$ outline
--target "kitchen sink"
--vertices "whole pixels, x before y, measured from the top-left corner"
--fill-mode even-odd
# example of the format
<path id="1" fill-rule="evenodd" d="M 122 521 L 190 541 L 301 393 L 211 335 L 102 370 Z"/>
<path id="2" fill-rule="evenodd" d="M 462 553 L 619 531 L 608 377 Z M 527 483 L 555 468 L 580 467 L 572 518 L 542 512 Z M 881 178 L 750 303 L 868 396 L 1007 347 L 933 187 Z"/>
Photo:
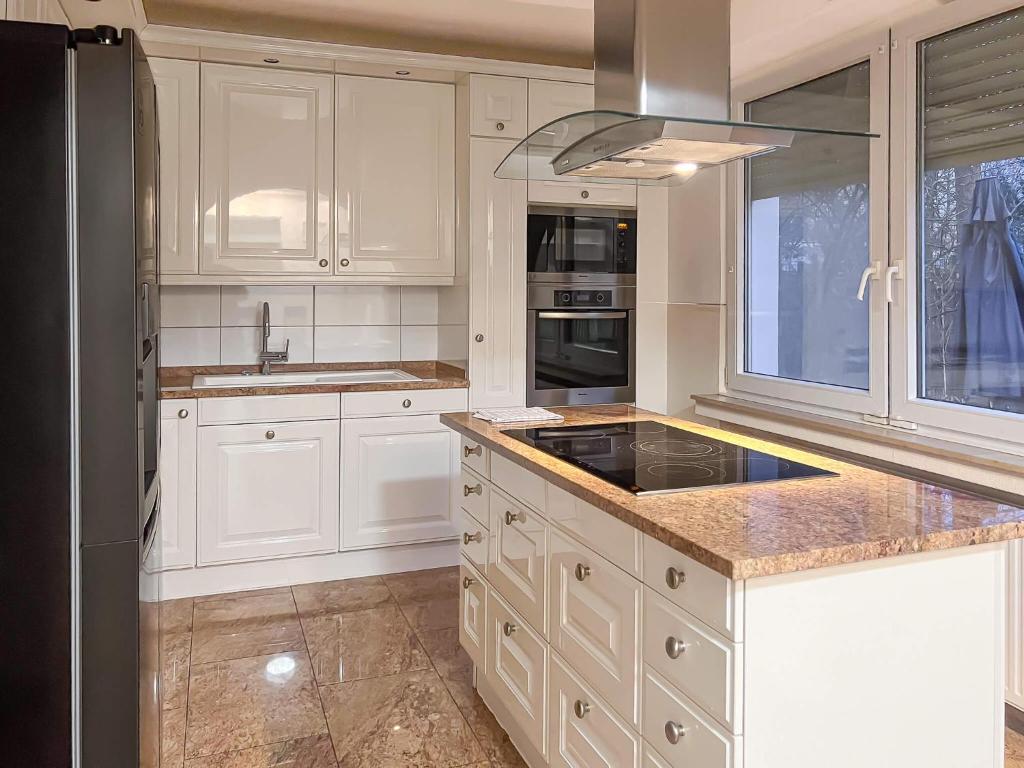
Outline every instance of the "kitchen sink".
<path id="1" fill-rule="evenodd" d="M 418 377 L 400 370 L 390 369 L 376 370 L 286 372 L 266 375 L 260 374 L 242 374 L 198 375 L 193 378 L 193 387 L 198 388 L 311 385 L 322 384 L 357 384 L 419 381 Z"/>

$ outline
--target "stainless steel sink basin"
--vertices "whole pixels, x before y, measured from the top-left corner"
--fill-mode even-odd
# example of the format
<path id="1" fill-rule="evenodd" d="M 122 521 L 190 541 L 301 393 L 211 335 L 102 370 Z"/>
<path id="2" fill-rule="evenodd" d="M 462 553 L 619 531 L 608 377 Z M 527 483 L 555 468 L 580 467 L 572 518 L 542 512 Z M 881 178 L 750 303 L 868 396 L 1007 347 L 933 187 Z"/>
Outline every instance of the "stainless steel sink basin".
<path id="1" fill-rule="evenodd" d="M 193 388 L 216 388 L 262 386 L 288 386 L 308 384 L 356 384 L 419 381 L 418 377 L 400 370 L 386 369 L 380 370 L 329 371 L 311 372 L 286 372 L 266 375 L 252 374 L 196 375 L 193 380 Z"/>

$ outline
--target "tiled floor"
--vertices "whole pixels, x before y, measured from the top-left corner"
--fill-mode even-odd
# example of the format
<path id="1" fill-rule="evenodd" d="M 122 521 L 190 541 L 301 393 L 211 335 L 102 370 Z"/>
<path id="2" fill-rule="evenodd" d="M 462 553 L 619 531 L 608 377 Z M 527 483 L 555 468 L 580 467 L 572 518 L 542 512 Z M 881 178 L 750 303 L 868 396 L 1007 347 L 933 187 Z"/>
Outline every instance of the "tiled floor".
<path id="1" fill-rule="evenodd" d="M 163 604 L 163 768 L 514 768 L 525 766 L 509 739 L 471 687 L 471 662 L 458 645 L 458 573 L 455 567 L 410 573 L 170 601 Z"/>

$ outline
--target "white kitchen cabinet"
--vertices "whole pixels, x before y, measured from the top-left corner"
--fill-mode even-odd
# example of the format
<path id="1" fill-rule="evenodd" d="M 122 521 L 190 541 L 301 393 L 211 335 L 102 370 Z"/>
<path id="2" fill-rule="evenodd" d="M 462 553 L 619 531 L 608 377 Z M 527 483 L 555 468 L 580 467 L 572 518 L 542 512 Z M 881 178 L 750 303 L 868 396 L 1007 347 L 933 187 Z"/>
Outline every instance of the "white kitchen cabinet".
<path id="1" fill-rule="evenodd" d="M 519 504 L 497 490 L 492 490 L 490 497 L 490 519 L 489 524 L 490 546 L 487 574 L 488 580 L 541 634 L 545 634 L 547 583 L 547 549 L 548 545 L 547 524 L 538 513 Z"/>
<path id="2" fill-rule="evenodd" d="M 460 586 L 461 590 L 459 634 L 460 643 L 466 650 L 475 665 L 482 669 L 486 669 L 486 607 L 487 585 L 480 572 L 464 559 L 460 566 Z"/>
<path id="3" fill-rule="evenodd" d="M 589 84 L 531 79 L 529 83 L 528 110 L 528 131 L 531 133 L 563 117 L 577 113 L 592 110 L 594 106 L 594 86 Z"/>
<path id="4" fill-rule="evenodd" d="M 199 135 L 200 111 L 198 62 L 172 59 L 150 58 L 149 62 L 154 76 L 159 117 L 160 164 L 159 171 L 160 191 L 159 200 L 160 210 L 159 265 L 161 274 L 197 274 L 199 267 Z"/>
<path id="5" fill-rule="evenodd" d="M 454 494 L 459 488 L 459 440 L 457 435 L 442 425 L 437 415 L 421 415 L 345 420 L 343 445 L 342 548 L 347 549 L 453 538 L 459 534 L 451 512 L 457 505 Z"/>
<path id="6" fill-rule="evenodd" d="M 396 274 L 453 276 L 455 260 L 455 159 L 454 142 L 455 96 L 452 84 L 390 80 L 366 77 L 340 76 L 336 78 L 337 225 L 336 274 Z"/>
<path id="7" fill-rule="evenodd" d="M 237 275 L 331 275 L 331 209 L 334 159 L 333 104 L 333 78 L 329 75 L 205 63 L 201 65 L 202 83 L 202 179 L 203 240 L 200 271 L 204 274 Z"/>
<path id="8" fill-rule="evenodd" d="M 489 139 L 470 139 L 469 219 L 470 239 L 470 331 L 472 335 L 469 352 L 470 393 L 471 407 L 478 408 L 526 405 L 526 181 L 495 179 L 494 170 L 514 146 L 514 142 Z"/>
<path id="9" fill-rule="evenodd" d="M 335 420 L 314 421 L 200 427 L 199 432 L 199 565 L 205 565 L 293 555 L 338 551 L 339 501 L 339 422 Z"/>
<path id="10" fill-rule="evenodd" d="M 521 78 L 472 74 L 470 78 L 470 133 L 474 136 L 513 139 L 522 139 L 527 135 L 528 121 L 528 80 Z"/>
<path id="11" fill-rule="evenodd" d="M 564 177 L 558 181 L 533 179 L 532 175 L 528 185 L 528 198 L 530 203 L 538 203 L 568 206 L 596 206 L 610 208 L 635 208 L 637 199 L 636 186 L 632 184 L 595 182 L 581 182 L 578 177 Z"/>
<path id="12" fill-rule="evenodd" d="M 68 18 L 57 0 L 7 0 L 6 7 L 6 20 L 60 24 L 71 26 Z"/>
<path id="13" fill-rule="evenodd" d="M 1007 543 L 1007 573 L 1006 596 L 1007 602 L 1006 625 L 1006 672 L 1005 695 L 1006 701 L 1019 709 L 1024 710 L 1024 541 L 1019 539 Z"/>
<path id="14" fill-rule="evenodd" d="M 197 454 L 197 415 L 196 400 L 161 400 L 160 448 L 159 461 L 160 486 L 161 568 L 166 569 L 196 566 Z"/>

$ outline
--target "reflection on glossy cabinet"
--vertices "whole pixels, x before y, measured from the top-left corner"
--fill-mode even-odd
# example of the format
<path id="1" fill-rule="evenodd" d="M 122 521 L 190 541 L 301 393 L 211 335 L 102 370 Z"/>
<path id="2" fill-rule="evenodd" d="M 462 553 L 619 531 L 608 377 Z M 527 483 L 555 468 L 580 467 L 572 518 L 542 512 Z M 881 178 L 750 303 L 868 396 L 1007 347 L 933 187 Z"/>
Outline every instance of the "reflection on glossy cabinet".
<path id="1" fill-rule="evenodd" d="M 160 477 L 161 568 L 194 567 L 196 561 L 197 445 L 197 409 L 195 400 L 163 400 L 161 404 L 159 471 Z"/>
<path id="2" fill-rule="evenodd" d="M 387 274 L 454 275 L 455 224 L 454 88 L 451 84 L 391 80 L 365 77 L 337 76 L 336 81 L 337 112 L 336 135 L 337 167 L 337 274 Z"/>
<path id="3" fill-rule="evenodd" d="M 470 139 L 469 221 L 470 237 L 470 340 L 469 361 L 471 388 L 471 406 L 475 408 L 525 405 L 526 363 L 526 181 L 495 179 L 494 170 L 514 147 L 514 142 L 489 139 Z"/>
<path id="4" fill-rule="evenodd" d="M 199 565 L 204 565 L 290 555 L 337 551 L 338 547 L 339 501 L 339 422 L 335 420 L 200 427 L 199 432 Z"/>
<path id="5" fill-rule="evenodd" d="M 470 78 L 470 132 L 473 136 L 490 137 L 498 137 L 506 139 L 521 139 L 527 135 L 528 80 L 521 78 L 473 74 Z"/>
<path id="6" fill-rule="evenodd" d="M 199 265 L 199 62 L 172 59 L 149 58 L 154 77 L 159 115 L 160 164 L 159 171 L 160 234 L 159 239 L 159 266 L 161 274 L 197 274 Z"/>
<path id="7" fill-rule="evenodd" d="M 70 27 L 70 22 L 57 0 L 6 0 L 6 19 L 12 21 L 19 21 L 61 24 Z"/>
<path id="8" fill-rule="evenodd" d="M 203 63 L 202 68 L 202 182 L 203 240 L 200 271 L 207 274 L 331 275 L 331 205 L 333 181 L 333 79 L 327 75 Z"/>
<path id="9" fill-rule="evenodd" d="M 452 516 L 454 493 L 459 482 L 458 436 L 441 424 L 437 415 L 422 416 L 346 419 L 344 423 L 344 450 L 342 516 L 343 520 L 342 545 L 345 549 L 456 537 L 457 531 Z"/>
<path id="10" fill-rule="evenodd" d="M 538 513 L 514 502 L 511 498 L 493 489 L 490 498 L 490 520 L 489 524 L 490 546 L 487 576 L 491 584 L 541 633 L 545 633 L 547 575 L 546 571 L 548 539 L 546 522 Z"/>

